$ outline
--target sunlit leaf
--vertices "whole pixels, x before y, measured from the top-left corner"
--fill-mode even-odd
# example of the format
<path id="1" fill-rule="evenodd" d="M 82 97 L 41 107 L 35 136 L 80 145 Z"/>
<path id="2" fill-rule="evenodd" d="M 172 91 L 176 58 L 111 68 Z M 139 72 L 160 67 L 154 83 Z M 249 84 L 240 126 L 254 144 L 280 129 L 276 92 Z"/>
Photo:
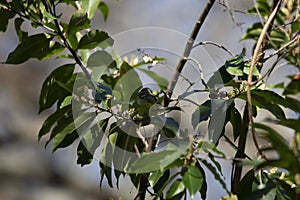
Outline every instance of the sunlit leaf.
<path id="1" fill-rule="evenodd" d="M 204 121 L 208 120 L 208 119 L 211 114 L 211 100 L 208 100 L 206 101 L 197 108 L 192 115 L 192 124 L 194 128 L 202 121 Z"/>
<path id="2" fill-rule="evenodd" d="M 99 147 L 101 140 L 103 136 L 104 132 L 103 130 L 105 130 L 108 123 L 108 119 L 110 118 L 108 118 L 99 122 L 99 124 L 97 123 L 90 128 L 90 129 L 84 136 L 81 140 L 78 146 L 77 151 L 78 160 L 77 158 L 77 164 L 81 164 L 81 166 L 91 163 L 92 160 L 94 155 L 95 150 Z M 95 119 L 96 121 L 98 120 L 96 119 Z"/>
<path id="3" fill-rule="evenodd" d="M 218 70 L 214 72 L 210 79 L 208 80 L 207 84 L 209 88 L 213 89 L 217 89 L 224 85 L 225 84 L 229 82 L 233 79 L 233 76 L 227 72 L 225 65 L 222 65 Z"/>
<path id="4" fill-rule="evenodd" d="M 198 168 L 194 166 L 189 166 L 187 171 L 185 173 L 182 178 L 182 183 L 183 181 L 184 185 L 188 190 L 190 194 L 192 199 L 193 199 L 196 193 L 200 190 L 204 179 L 202 174 Z"/>
<path id="5" fill-rule="evenodd" d="M 238 55 L 234 56 L 234 57 L 227 60 L 226 61 L 225 66 L 228 73 L 232 75 L 238 76 L 242 76 L 243 74 L 244 63 L 244 59 L 242 55 Z"/>
<path id="6" fill-rule="evenodd" d="M 44 121 L 42 126 L 39 132 L 38 137 L 39 141 L 41 138 L 41 137 L 50 132 L 51 129 L 54 124 L 64 116 L 64 114 L 71 111 L 72 107 L 71 105 L 64 107 L 60 109 L 57 109 L 55 112 L 48 116 L 46 120 Z"/>
<path id="7" fill-rule="evenodd" d="M 259 36 L 262 30 L 262 26 L 261 23 L 256 23 L 252 25 L 247 29 L 247 32 L 243 35 L 242 40 L 251 39 L 258 39 Z"/>
<path id="8" fill-rule="evenodd" d="M 25 38 L 21 38 L 23 39 L 21 43 L 17 46 L 15 50 L 9 54 L 7 59 L 6 62 L 8 64 L 19 64 L 24 62 L 31 58 L 36 58 L 40 60 L 48 58 L 60 52 L 64 49 L 59 43 L 52 41 L 52 38 L 48 38 L 43 34 L 36 34 L 38 35 L 33 35 Z"/>
<path id="9" fill-rule="evenodd" d="M 188 147 L 188 142 L 186 145 L 186 143 L 182 141 L 184 143 L 180 143 L 178 146 L 171 143 L 168 144 L 166 149 L 159 152 L 145 153 L 140 156 L 127 170 L 128 173 L 145 173 L 163 169 L 181 157 L 185 152 Z"/>
<path id="10" fill-rule="evenodd" d="M 90 27 L 90 21 L 87 16 L 87 13 L 83 10 L 77 10 L 72 16 L 69 22 L 68 27 L 68 35 L 71 35 L 79 31 Z"/>
<path id="11" fill-rule="evenodd" d="M 83 8 L 87 13 L 88 18 L 91 19 L 94 15 L 99 5 L 101 0 L 82 0 L 80 1 Z"/>
<path id="12" fill-rule="evenodd" d="M 104 20 L 107 20 L 109 13 L 109 8 L 106 3 L 102 2 L 101 1 L 98 7 L 98 8 L 101 12 L 104 18 Z"/>
<path id="13" fill-rule="evenodd" d="M 165 90 L 168 84 L 168 83 L 167 79 L 166 79 L 158 74 L 152 71 L 140 68 L 138 69 L 154 80 L 162 90 Z"/>
<path id="14" fill-rule="evenodd" d="M 80 128 L 82 128 L 82 130 L 84 130 L 83 126 L 88 126 L 93 120 L 95 116 L 94 113 L 83 113 L 72 122 L 66 126 L 61 130 L 53 137 L 52 150 L 53 152 L 57 150 L 59 148 L 65 147 L 73 143 L 75 139 L 76 139 L 80 136 L 79 135 L 76 130 Z"/>
<path id="15" fill-rule="evenodd" d="M 169 179 L 170 175 L 170 170 L 166 170 L 158 180 L 154 186 L 153 187 L 154 192 L 158 192 L 163 186 L 167 181 Z"/>
<path id="16" fill-rule="evenodd" d="M 104 49 L 110 46 L 112 46 L 114 41 L 113 40 L 106 32 L 98 30 L 91 30 L 80 39 L 77 49 L 92 49 L 98 46 L 99 46 Z"/>
<path id="17" fill-rule="evenodd" d="M 116 63 L 113 59 L 111 55 L 107 52 L 103 50 L 100 50 L 90 55 L 89 59 L 88 57 L 87 67 L 90 68 L 95 68 L 104 66 L 105 67 L 110 68 L 114 68 L 116 67 Z"/>
<path id="18" fill-rule="evenodd" d="M 167 193 L 166 195 L 166 199 L 172 199 L 176 196 L 179 195 L 179 199 L 181 199 L 182 195 L 183 195 L 183 191 L 185 190 L 185 186 L 183 182 L 181 180 L 177 179 L 178 180 L 174 181 Z M 180 194 L 181 194 L 182 194 L 181 196 Z"/>
<path id="19" fill-rule="evenodd" d="M 46 79 L 43 84 L 39 100 L 39 113 L 52 106 L 55 102 L 59 101 L 61 102 L 63 101 L 65 97 L 70 95 L 70 92 L 64 88 L 63 88 L 56 82 L 59 81 L 66 84 L 66 87 L 70 88 L 71 92 L 73 87 L 73 82 L 72 80 L 74 68 L 74 64 L 66 64 L 54 70 Z"/>

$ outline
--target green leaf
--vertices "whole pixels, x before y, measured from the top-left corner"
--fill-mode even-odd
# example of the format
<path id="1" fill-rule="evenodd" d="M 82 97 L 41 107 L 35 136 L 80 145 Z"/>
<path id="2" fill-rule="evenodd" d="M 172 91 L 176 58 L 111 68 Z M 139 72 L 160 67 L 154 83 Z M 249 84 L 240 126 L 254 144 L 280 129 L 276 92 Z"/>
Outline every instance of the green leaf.
<path id="1" fill-rule="evenodd" d="M 256 23 L 251 26 L 248 28 L 246 33 L 242 36 L 242 40 L 251 39 L 258 39 L 259 36 L 262 30 L 262 25 L 259 21 L 259 23 Z"/>
<path id="2" fill-rule="evenodd" d="M 166 117 L 163 121 L 165 122 L 163 127 L 162 130 L 165 134 L 168 137 L 172 137 L 172 138 L 176 136 L 178 137 L 180 134 L 180 128 L 178 122 L 173 119 L 174 118 Z"/>
<path id="3" fill-rule="evenodd" d="M 57 81 L 62 82 L 60 83 L 65 83 L 67 88 L 70 88 L 70 91 L 72 91 L 73 85 L 73 80 L 72 80 L 74 68 L 74 64 L 66 64 L 54 70 L 46 79 L 43 84 L 39 100 L 39 113 L 40 113 L 46 109 L 51 107 L 56 101 L 63 102 L 64 98 L 72 94 L 64 88 L 63 88 L 59 85 Z"/>
<path id="4" fill-rule="evenodd" d="M 265 90 L 251 90 L 252 105 L 257 106 L 260 108 L 265 109 L 272 113 L 273 115 L 279 119 L 285 119 L 285 115 L 283 110 L 281 109 L 279 105 L 289 106 L 284 100 L 284 98 L 280 96 L 276 93 L 271 91 Z M 238 97 L 245 100 L 247 99 L 247 95 L 246 94 L 242 94 L 238 96 Z"/>
<path id="5" fill-rule="evenodd" d="M 201 121 L 205 121 L 208 120 L 208 119 L 211 114 L 211 100 L 208 100 L 206 101 L 197 108 L 192 115 L 192 124 L 195 129 L 196 127 Z"/>
<path id="6" fill-rule="evenodd" d="M 205 151 L 210 150 L 215 153 L 221 156 L 223 157 L 221 158 L 226 158 L 225 154 L 222 151 L 218 150 L 215 144 L 205 141 L 200 141 L 198 145 L 198 148 L 204 149 Z"/>
<path id="7" fill-rule="evenodd" d="M 150 182 L 151 187 L 154 187 L 157 183 L 161 177 L 162 175 L 163 177 L 164 171 L 158 170 L 153 172 L 152 172 L 148 178 L 149 184 Z"/>
<path id="8" fill-rule="evenodd" d="M 221 166 L 219 162 L 215 160 L 214 155 L 213 154 L 209 152 L 208 155 L 211 161 L 216 167 L 218 171 L 223 177 L 225 180 L 225 176 L 223 175 Z"/>
<path id="9" fill-rule="evenodd" d="M 106 3 L 102 2 L 101 1 L 98 7 L 98 8 L 101 12 L 103 16 L 105 21 L 107 20 L 109 13 L 109 8 Z"/>
<path id="10" fill-rule="evenodd" d="M 43 124 L 39 132 L 38 136 L 38 140 L 40 140 L 42 136 L 43 136 L 50 132 L 51 128 L 55 123 L 56 122 L 60 120 L 66 113 L 71 111 L 72 107 L 73 106 L 69 105 L 68 106 L 58 109 L 53 113 L 49 116 L 47 118 L 43 123 Z"/>
<path id="11" fill-rule="evenodd" d="M 299 93 L 300 91 L 300 79 L 292 79 L 291 81 L 286 87 L 284 91 L 283 95 L 295 95 Z"/>
<path id="12" fill-rule="evenodd" d="M 233 106 L 230 112 L 230 122 L 232 126 L 233 136 L 234 136 L 234 140 L 236 140 L 240 134 L 242 130 L 242 119 L 240 114 L 238 110 L 234 107 Z"/>
<path id="13" fill-rule="evenodd" d="M 56 134 L 53 138 L 52 150 L 53 152 L 60 148 L 67 146 L 73 143 L 75 139 L 79 137 L 79 135 L 76 130 L 78 129 L 85 130 L 85 127 L 89 126 L 92 121 L 94 120 L 95 116 L 95 114 L 93 113 L 84 113 L 79 116 L 76 119 L 66 126 Z"/>
<path id="14" fill-rule="evenodd" d="M 165 167 L 172 163 L 177 159 L 180 158 L 181 154 L 180 152 L 172 150 L 165 150 L 160 152 L 146 153 L 142 154 L 142 156 L 135 161 L 126 172 L 129 173 L 146 173 L 158 170 L 162 170 Z"/>
<path id="15" fill-rule="evenodd" d="M 288 145 L 285 142 L 284 138 L 277 132 L 273 129 L 265 125 L 257 123 L 256 123 L 252 125 L 254 126 L 253 127 L 267 131 L 265 132 L 264 136 L 272 145 L 272 149 L 276 150 L 280 157 L 280 159 L 276 160 L 269 160 L 259 165 L 258 168 L 261 168 L 266 166 L 270 166 L 279 167 L 288 170 L 293 174 L 299 172 L 300 166 L 300 165 L 297 158 L 290 149 Z"/>
<path id="16" fill-rule="evenodd" d="M 233 76 L 229 74 L 225 66 L 226 65 L 222 65 L 216 72 L 214 72 L 212 76 L 207 83 L 208 87 L 212 89 L 217 89 L 224 85 L 225 84 L 229 82 L 233 79 Z"/>
<path id="17" fill-rule="evenodd" d="M 179 198 L 180 200 L 182 196 L 185 189 L 185 186 L 183 182 L 179 179 L 175 180 L 177 181 L 174 181 L 170 188 L 167 192 L 166 197 L 166 199 L 171 199 L 178 195 L 182 194 Z"/>
<path id="18" fill-rule="evenodd" d="M 93 158 L 93 156 L 96 150 L 99 146 L 104 133 L 103 129 L 104 130 L 105 130 L 107 125 L 108 125 L 108 119 L 110 118 L 107 118 L 92 126 L 85 136 L 83 137 L 78 146 L 77 151 L 78 160 L 77 158 L 77 164 L 81 164 L 81 166 L 88 164 L 90 164 Z M 94 119 L 97 120 L 99 119 Z"/>
<path id="19" fill-rule="evenodd" d="M 292 23 L 291 27 L 292 33 L 294 33 L 298 31 L 299 29 L 300 31 L 300 16 L 298 16 L 297 20 Z"/>
<path id="20" fill-rule="evenodd" d="M 111 188 L 113 188 L 112 177 L 111 172 L 112 174 L 112 168 L 106 165 L 101 162 L 99 162 L 100 168 L 101 168 L 100 173 L 101 176 L 100 181 L 100 186 L 102 186 L 103 178 L 104 180 L 104 174 L 106 178 L 107 178 L 108 184 Z"/>
<path id="21" fill-rule="evenodd" d="M 34 35 L 24 38 L 23 38 L 22 42 L 18 45 L 14 51 L 9 54 L 7 59 L 6 62 L 8 64 L 19 64 L 24 62 L 31 58 L 36 58 L 40 60 L 48 58 L 60 52 L 64 49 L 59 43 L 52 41 L 52 38 L 48 38 L 43 34 L 36 34 L 38 35 Z"/>
<path id="22" fill-rule="evenodd" d="M 211 105 L 212 111 L 212 115 L 210 121 L 209 120 L 208 133 L 209 141 L 215 144 L 217 144 L 221 136 L 224 134 L 225 128 L 226 125 L 229 120 L 228 118 L 229 114 L 227 113 L 229 113 L 233 103 L 233 100 L 216 99 L 212 99 L 212 103 Z"/>
<path id="23" fill-rule="evenodd" d="M 143 72 L 148 76 L 154 80 L 162 90 L 163 90 L 167 89 L 168 81 L 164 78 L 166 77 L 163 77 L 152 71 L 146 69 L 140 68 L 139 70 Z"/>
<path id="24" fill-rule="evenodd" d="M 202 160 L 199 159 L 199 162 L 205 165 L 212 174 L 214 175 L 215 179 L 216 180 L 220 183 L 223 188 L 228 194 L 230 193 L 226 186 L 226 184 L 219 174 L 216 169 L 213 165 L 209 163 L 205 160 L 204 159 Z"/>
<path id="25" fill-rule="evenodd" d="M 114 150 L 113 146 L 114 140 L 114 135 L 110 135 L 109 138 L 109 140 L 107 140 L 103 149 L 100 155 L 100 160 L 99 164 L 101 169 L 101 174 L 100 185 L 101 187 L 104 176 L 105 175 L 107 179 L 108 183 L 110 187 L 113 187 L 112 181 L 111 170 L 113 155 Z"/>
<path id="26" fill-rule="evenodd" d="M 189 146 L 189 144 L 184 142 L 185 141 L 180 141 L 182 142 L 178 144 L 180 145 L 175 145 L 171 143 L 168 144 L 165 150 L 158 152 L 145 153 L 134 162 L 126 171 L 129 173 L 146 173 L 158 170 L 163 170 L 163 169 L 171 164 L 182 156 L 185 152 Z"/>
<path id="27" fill-rule="evenodd" d="M 101 0 L 82 0 L 80 1 L 83 8 L 87 13 L 88 18 L 91 19 L 94 15 L 99 5 Z"/>
<path id="28" fill-rule="evenodd" d="M 185 173 L 182 178 L 182 183 L 183 181 L 184 185 L 188 190 L 190 194 L 192 199 L 193 199 L 196 193 L 200 190 L 203 183 L 203 176 L 201 172 L 197 167 L 193 166 L 189 166 L 187 171 Z"/>
<path id="29" fill-rule="evenodd" d="M 201 198 L 204 200 L 206 199 L 207 193 L 207 185 L 205 172 L 203 168 L 202 167 L 199 162 L 196 162 L 196 166 L 200 171 L 202 175 L 203 179 L 202 187 L 201 188 L 199 191 L 201 195 Z"/>
<path id="30" fill-rule="evenodd" d="M 238 200 L 238 199 L 237 195 L 235 195 L 231 193 L 230 192 L 229 196 L 221 197 L 221 199 L 219 200 Z"/>
<path id="31" fill-rule="evenodd" d="M 281 45 L 285 43 L 289 42 L 289 39 L 290 41 L 288 34 L 281 30 L 274 30 L 270 33 L 270 37 L 272 41 L 273 42 L 277 45 Z"/>
<path id="32" fill-rule="evenodd" d="M 87 16 L 87 13 L 83 10 L 77 10 L 72 16 L 69 23 L 68 28 L 68 35 L 71 35 L 81 30 L 86 29 L 90 27 L 90 21 Z"/>
<path id="33" fill-rule="evenodd" d="M 112 69 L 116 68 L 116 63 L 113 59 L 111 55 L 107 52 L 103 50 L 100 50 L 90 55 L 89 59 L 88 57 L 87 67 L 90 68 L 95 68 L 104 66 L 108 68 L 112 68 Z"/>
<path id="34" fill-rule="evenodd" d="M 273 105 L 275 104 L 281 105 L 292 110 L 297 111 L 295 112 L 300 112 L 300 105 L 299 101 L 296 100 L 292 98 L 286 97 L 285 98 L 278 94 L 272 91 L 268 90 L 261 90 L 257 89 L 251 91 L 252 93 L 253 94 L 265 99 L 265 100 L 269 102 Z"/>
<path id="35" fill-rule="evenodd" d="M 288 127 L 298 132 L 300 132 L 300 125 L 299 127 L 300 122 L 300 118 L 296 119 L 289 119 L 277 121 L 275 122 L 277 123 L 284 126 Z"/>
<path id="36" fill-rule="evenodd" d="M 92 49 L 98 46 L 99 46 L 104 49 L 108 47 L 113 45 L 114 41 L 113 40 L 108 34 L 108 33 L 103 31 L 97 30 L 91 30 L 80 39 L 77 49 Z"/>
<path id="37" fill-rule="evenodd" d="M 14 17 L 15 15 L 15 13 L 1 6 L 0 7 L 0 16 L 1 20 L 0 27 L 0 31 L 4 32 L 6 31 L 9 20 L 10 19 Z"/>
<path id="38" fill-rule="evenodd" d="M 154 186 L 153 189 L 156 194 L 163 186 L 169 178 L 170 176 L 170 170 L 165 170 L 167 171 L 164 171 L 163 175 L 162 175 Z"/>
<path id="39" fill-rule="evenodd" d="M 23 38 L 28 37 L 28 33 L 22 31 L 21 28 L 22 23 L 23 25 L 24 20 L 21 18 L 16 18 L 15 21 L 15 29 L 17 33 L 19 40 L 19 42 L 22 42 Z"/>
<path id="40" fill-rule="evenodd" d="M 227 72 L 232 75 L 237 76 L 242 76 L 243 74 L 244 63 L 244 59 L 242 55 L 238 55 L 234 56 L 234 57 L 227 60 L 226 59 L 225 65 Z"/>
<path id="41" fill-rule="evenodd" d="M 238 189 L 239 199 L 246 199 L 251 195 L 252 191 L 252 183 L 254 182 L 255 178 L 255 171 L 253 170 L 249 170 L 244 176 L 240 182 L 239 185 Z"/>
<path id="42" fill-rule="evenodd" d="M 265 0 L 258 0 L 256 1 L 258 10 L 260 15 L 263 16 L 268 16 L 270 12 L 271 7 L 270 6 L 269 2 Z M 252 8 L 247 11 L 248 13 L 257 14 L 257 11 L 255 7 Z"/>
<path id="43" fill-rule="evenodd" d="M 244 64 L 243 73 L 248 75 L 249 73 L 250 68 L 250 64 L 249 63 L 245 63 L 247 64 Z M 252 75 L 255 76 L 260 76 L 259 70 L 258 70 L 256 66 L 255 65 L 253 71 Z"/>
<path id="44" fill-rule="evenodd" d="M 141 140 L 137 137 L 127 134 L 129 133 L 134 134 L 135 128 L 136 127 L 129 125 L 131 124 L 125 124 L 122 128 L 119 126 L 109 131 L 112 131 L 112 133 L 116 134 L 116 140 L 115 144 L 116 148 L 114 148 L 113 163 L 115 167 L 119 170 L 124 171 L 126 166 L 128 166 L 134 161 L 138 159 L 134 146 L 136 146 L 139 150 L 141 153 L 143 147 L 145 147 L 140 144 L 142 144 Z"/>

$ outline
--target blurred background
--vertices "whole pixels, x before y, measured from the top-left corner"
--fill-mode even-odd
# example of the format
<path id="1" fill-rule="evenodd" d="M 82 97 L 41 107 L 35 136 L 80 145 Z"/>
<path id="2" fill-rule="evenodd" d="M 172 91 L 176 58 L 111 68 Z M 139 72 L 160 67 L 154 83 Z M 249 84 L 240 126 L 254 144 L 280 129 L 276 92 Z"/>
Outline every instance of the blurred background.
<path id="1" fill-rule="evenodd" d="M 97 160 L 88 166 L 82 167 L 76 165 L 76 143 L 65 149 L 60 149 L 52 155 L 50 147 L 44 148 L 45 141 L 37 142 L 37 135 L 43 121 L 51 111 L 38 115 L 38 103 L 39 93 L 43 82 L 49 73 L 62 62 L 56 59 L 52 59 L 45 61 L 29 60 L 25 64 L 16 66 L 1 64 L 0 69 L 0 200 L 46 200 L 50 199 L 63 200 L 83 200 L 106 199 L 132 199 L 136 192 L 133 186 L 128 184 L 128 179 L 122 179 L 119 189 L 111 189 L 105 184 L 101 189 L 99 186 L 100 177 Z M 153 0 L 149 1 L 143 0 L 106 0 L 111 13 L 105 23 L 101 14 L 97 13 L 92 26 L 106 30 L 112 37 L 130 29 L 148 27 L 157 27 L 170 29 L 188 36 L 204 6 L 207 1 L 184 0 Z M 240 53 L 243 47 L 252 48 L 253 42 L 249 41 L 239 41 L 249 24 L 259 20 L 256 16 L 239 13 L 234 13 L 234 19 L 223 6 L 216 3 L 197 39 L 199 41 L 213 41 L 223 45 L 235 54 Z M 0 61 L 4 63 L 9 52 L 15 49 L 18 43 L 17 37 L 13 27 L 12 19 L 6 33 L 0 33 Z M 208 199 L 218 199 L 226 193 L 218 183 L 213 182 L 214 178 L 208 173 L 209 186 Z M 215 62 L 216 66 L 221 66 L 224 62 L 227 55 L 221 50 L 209 46 L 204 48 Z M 253 1 L 245 0 L 229 0 L 232 9 L 245 10 L 253 5 Z M 226 176 L 226 182 L 230 188 L 231 160 L 222 162 L 223 171 Z M 277 73 L 284 77 L 294 69 L 285 68 L 285 70 L 277 69 Z M 234 149 L 223 149 L 228 155 L 233 155 Z M 162 42 L 159 36 L 155 40 L 150 42 Z M 276 79 L 268 81 L 277 83 Z M 177 43 L 170 39 L 169 43 Z M 184 50 L 184 42 L 180 50 Z M 247 52 L 248 59 L 251 52 Z M 64 10 L 64 14 L 69 13 Z M 145 36 L 145 40 L 150 39 Z"/>

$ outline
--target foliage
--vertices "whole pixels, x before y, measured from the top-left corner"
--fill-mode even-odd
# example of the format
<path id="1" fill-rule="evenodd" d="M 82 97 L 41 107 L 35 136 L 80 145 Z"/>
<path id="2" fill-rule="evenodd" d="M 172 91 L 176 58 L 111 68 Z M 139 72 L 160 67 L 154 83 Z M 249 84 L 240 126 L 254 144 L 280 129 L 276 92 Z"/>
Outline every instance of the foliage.
<path id="1" fill-rule="evenodd" d="M 76 163 L 82 166 L 91 163 L 97 148 L 102 144 L 103 148 L 101 152 L 99 163 L 101 170 L 101 184 L 105 177 L 113 188 L 113 174 L 118 183 L 121 175 L 128 175 L 135 186 L 141 191 L 143 179 L 147 179 L 147 187 L 151 188 L 151 194 L 154 199 L 181 199 L 189 193 L 192 199 L 198 192 L 204 200 L 207 194 L 206 172 L 212 173 L 214 177 L 228 194 L 224 199 L 300 199 L 300 136 L 299 123 L 300 101 L 294 97 L 300 93 L 300 73 L 291 75 L 289 84 L 279 83 L 273 88 L 281 88 L 283 93 L 277 93 L 265 86 L 264 82 L 271 74 L 279 60 L 283 59 L 298 70 L 300 65 L 299 42 L 300 15 L 295 1 L 283 1 L 269 32 L 263 54 L 267 54 L 266 50 L 273 52 L 261 58 L 255 67 L 251 69 L 251 59 L 247 60 L 243 53 L 229 57 L 219 69 L 206 82 L 201 79 L 204 89 L 199 91 L 191 90 L 180 94 L 177 100 L 168 96 L 168 83 L 173 80 L 167 80 L 152 70 L 154 65 L 165 62 L 165 58 L 153 57 L 140 50 L 131 60 L 122 60 L 113 51 L 114 40 L 105 30 L 91 29 L 91 20 L 97 11 L 101 13 L 105 21 L 109 14 L 108 6 L 100 0 L 81 0 L 77 1 L 65 0 L 18 0 L 8 1 L 0 0 L 0 15 L 2 19 L 0 30 L 6 32 L 9 21 L 14 20 L 15 29 L 19 39 L 19 44 L 8 56 L 5 64 L 21 64 L 32 58 L 43 60 L 54 56 L 67 60 L 67 64 L 57 67 L 46 79 L 42 87 L 39 103 L 39 113 L 54 107 L 55 111 L 45 120 L 38 134 L 39 140 L 48 135 L 47 146 L 51 141 L 53 152 L 73 144 L 76 139 L 80 140 L 77 150 L 78 159 Z M 251 160 L 242 159 L 241 165 L 251 165 L 251 169 L 240 181 L 238 191 L 230 191 L 224 180 L 224 176 L 218 159 L 229 159 L 232 155 L 227 156 L 216 147 L 222 137 L 234 145 L 227 136 L 230 131 L 225 131 L 228 124 L 232 126 L 231 135 L 236 142 L 244 130 L 248 131 L 248 122 L 254 132 L 254 137 L 261 136 L 260 140 L 267 140 L 271 146 L 256 149 L 261 156 L 259 161 L 255 158 Z M 238 100 L 245 105 L 252 104 L 254 111 L 251 117 L 255 117 L 260 108 L 269 111 L 273 116 L 272 122 L 292 129 L 295 133 L 289 145 L 277 131 L 261 123 L 250 123 L 237 105 Z M 198 106 L 193 113 L 190 123 L 195 130 L 192 137 L 187 132 L 172 114 L 184 111 L 177 104 L 182 101 L 190 101 L 189 96 L 199 92 L 206 93 L 210 97 L 203 102 L 196 102 Z M 257 0 L 257 7 L 249 9 L 247 13 L 259 15 L 266 19 L 271 13 L 272 4 L 266 0 Z M 256 42 L 262 33 L 264 26 L 261 22 L 250 25 L 242 40 L 250 39 Z M 74 7 L 75 11 L 67 21 L 63 21 L 63 13 L 57 13 L 57 6 Z M 204 121 L 208 122 L 208 141 L 201 140 L 196 130 Z M 140 74 L 152 79 L 158 86 L 155 91 L 144 87 Z M 275 55 L 277 59 L 265 75 L 261 74 L 262 65 Z M 152 133 L 158 129 L 159 133 L 148 138 L 141 133 L 141 127 L 152 125 Z M 172 141 L 158 150 L 155 142 L 159 142 L 158 134 Z M 251 73 L 253 82 L 251 88 L 251 102 L 248 101 L 247 78 Z M 31 22 L 32 33 L 26 32 L 21 28 L 24 21 Z M 269 150 L 276 152 L 279 158 L 267 158 Z M 286 114 L 286 110 L 294 111 L 296 117 L 292 118 Z M 39 33 L 33 34 L 36 28 L 44 28 Z M 245 152 L 236 151 L 248 158 Z M 75 70 L 76 65 L 80 67 L 81 71 Z"/>

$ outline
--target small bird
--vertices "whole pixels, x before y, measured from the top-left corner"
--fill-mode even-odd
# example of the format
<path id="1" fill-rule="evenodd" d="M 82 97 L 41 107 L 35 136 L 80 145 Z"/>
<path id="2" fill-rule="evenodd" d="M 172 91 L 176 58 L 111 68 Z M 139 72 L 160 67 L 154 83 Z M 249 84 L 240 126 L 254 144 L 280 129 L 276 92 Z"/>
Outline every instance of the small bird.
<path id="1" fill-rule="evenodd" d="M 137 103 L 140 105 L 153 104 L 157 103 L 157 97 L 154 95 L 153 94 L 151 89 L 146 87 L 147 88 L 143 88 L 138 92 L 137 99 Z"/>

